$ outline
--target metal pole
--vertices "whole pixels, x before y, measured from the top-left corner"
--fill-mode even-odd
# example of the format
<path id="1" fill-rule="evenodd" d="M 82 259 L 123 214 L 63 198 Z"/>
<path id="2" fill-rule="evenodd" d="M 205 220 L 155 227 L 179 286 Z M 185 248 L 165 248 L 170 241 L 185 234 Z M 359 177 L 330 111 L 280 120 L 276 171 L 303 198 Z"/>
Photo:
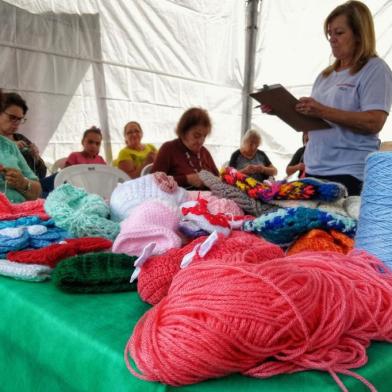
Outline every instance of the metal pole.
<path id="1" fill-rule="evenodd" d="M 244 77 L 244 84 L 242 92 L 242 114 L 241 135 L 243 135 L 250 126 L 252 115 L 252 100 L 249 96 L 249 93 L 253 92 L 254 88 L 255 57 L 257 35 L 258 29 L 259 3 L 261 6 L 261 0 L 247 0 L 246 5 L 246 41 L 245 54 Z"/>

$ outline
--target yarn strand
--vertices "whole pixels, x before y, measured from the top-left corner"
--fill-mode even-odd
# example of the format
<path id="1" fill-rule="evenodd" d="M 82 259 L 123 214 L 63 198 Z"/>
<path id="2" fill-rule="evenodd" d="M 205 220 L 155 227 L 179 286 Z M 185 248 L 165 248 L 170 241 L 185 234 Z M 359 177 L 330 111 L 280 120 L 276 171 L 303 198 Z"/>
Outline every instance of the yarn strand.
<path id="1" fill-rule="evenodd" d="M 166 297 L 146 313 L 137 324 L 125 348 L 124 358 L 130 372 L 141 379 L 177 386 L 197 383 L 207 379 L 221 377 L 234 373 L 261 378 L 313 369 L 328 372 L 343 391 L 348 390 L 336 374 L 344 374 L 354 377 L 366 385 L 372 392 L 376 390 L 371 383 L 350 370 L 365 365 L 367 361 L 366 350 L 372 340 L 392 340 L 392 275 L 380 261 L 364 252 L 352 251 L 347 255 L 331 252 L 311 252 L 265 261 L 259 265 L 248 253 L 246 260 L 234 265 L 218 259 L 193 264 L 176 274 Z M 130 364 L 130 357 L 135 361 L 135 367 Z"/>

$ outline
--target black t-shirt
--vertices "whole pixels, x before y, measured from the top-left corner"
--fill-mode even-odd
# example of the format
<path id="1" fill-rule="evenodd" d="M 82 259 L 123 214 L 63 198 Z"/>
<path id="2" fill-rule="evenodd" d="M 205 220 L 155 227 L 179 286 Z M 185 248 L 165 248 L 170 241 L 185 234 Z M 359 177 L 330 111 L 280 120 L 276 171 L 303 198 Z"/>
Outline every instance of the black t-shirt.
<path id="1" fill-rule="evenodd" d="M 305 150 L 305 146 L 303 146 L 296 151 L 288 165 L 289 166 L 293 166 L 303 162 L 304 154 Z M 300 174 L 300 178 L 303 174 L 303 173 L 301 170 Z"/>

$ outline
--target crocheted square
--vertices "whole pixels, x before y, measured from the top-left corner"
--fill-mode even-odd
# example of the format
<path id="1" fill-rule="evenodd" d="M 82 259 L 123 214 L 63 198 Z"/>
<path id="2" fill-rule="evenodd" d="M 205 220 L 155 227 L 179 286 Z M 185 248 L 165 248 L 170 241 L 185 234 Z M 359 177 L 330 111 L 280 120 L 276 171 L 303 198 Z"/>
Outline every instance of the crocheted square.
<path id="1" fill-rule="evenodd" d="M 357 223 L 354 219 L 336 214 L 322 211 L 318 209 L 311 209 L 299 207 L 297 208 L 280 209 L 279 211 L 263 215 L 251 221 L 245 222 L 243 226 L 243 230 L 257 234 L 270 241 L 281 246 L 288 246 L 300 235 L 314 228 L 325 229 L 334 229 L 344 233 L 353 238 L 356 231 Z"/>
<path id="2" fill-rule="evenodd" d="M 347 190 L 341 183 L 330 182 L 308 177 L 289 182 L 284 181 L 266 182 L 262 183 L 242 173 L 231 167 L 226 167 L 221 174 L 222 179 L 227 183 L 236 187 L 252 198 L 264 201 L 269 201 L 274 199 L 287 200 L 306 200 L 310 199 L 328 201 L 335 201 L 340 199 L 347 195 Z"/>

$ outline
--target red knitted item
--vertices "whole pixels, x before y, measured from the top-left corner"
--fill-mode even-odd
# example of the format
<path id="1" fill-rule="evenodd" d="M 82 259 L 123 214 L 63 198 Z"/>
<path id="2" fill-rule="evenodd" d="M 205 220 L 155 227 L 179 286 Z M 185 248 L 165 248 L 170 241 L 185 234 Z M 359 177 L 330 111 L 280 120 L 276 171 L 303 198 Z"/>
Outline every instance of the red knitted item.
<path id="1" fill-rule="evenodd" d="M 160 300 L 166 296 L 173 278 L 180 270 L 180 265 L 184 256 L 189 253 L 199 244 L 203 242 L 208 237 L 202 236 L 183 247 L 179 249 L 172 249 L 163 254 L 150 257 L 142 267 L 138 279 L 138 293 L 142 300 L 153 305 L 157 304 Z M 197 253 L 191 263 L 203 262 L 207 260 L 214 259 L 232 264 L 238 262 L 235 260 L 245 260 L 253 263 L 257 259 L 257 263 L 284 256 L 282 249 L 276 245 L 272 244 L 253 234 L 234 230 L 228 238 L 219 233 L 219 238 L 205 257 L 200 257 Z"/>
<path id="2" fill-rule="evenodd" d="M 309 251 L 334 251 L 340 253 L 346 254 L 354 248 L 354 240 L 339 231 L 331 230 L 329 232 L 319 229 L 313 229 L 297 239 L 287 252 L 287 255 L 292 255 L 300 252 Z"/>
<path id="3" fill-rule="evenodd" d="M 14 204 L 10 202 L 6 196 L 2 193 L 0 193 L 0 220 L 13 220 L 17 219 L 21 217 L 30 216 L 37 216 L 43 220 L 47 220 L 50 218 L 47 214 L 44 209 L 44 199 L 38 199 L 34 201 L 28 201 Z"/>
<path id="4" fill-rule="evenodd" d="M 97 251 L 101 251 L 109 248 L 112 246 L 112 242 L 104 238 L 96 237 L 86 237 L 84 238 L 70 239 L 66 240 L 66 243 L 57 244 L 53 244 L 43 248 L 35 250 L 12 251 L 7 254 L 7 259 L 15 262 L 47 265 L 53 268 L 63 259 L 79 254 Z"/>

